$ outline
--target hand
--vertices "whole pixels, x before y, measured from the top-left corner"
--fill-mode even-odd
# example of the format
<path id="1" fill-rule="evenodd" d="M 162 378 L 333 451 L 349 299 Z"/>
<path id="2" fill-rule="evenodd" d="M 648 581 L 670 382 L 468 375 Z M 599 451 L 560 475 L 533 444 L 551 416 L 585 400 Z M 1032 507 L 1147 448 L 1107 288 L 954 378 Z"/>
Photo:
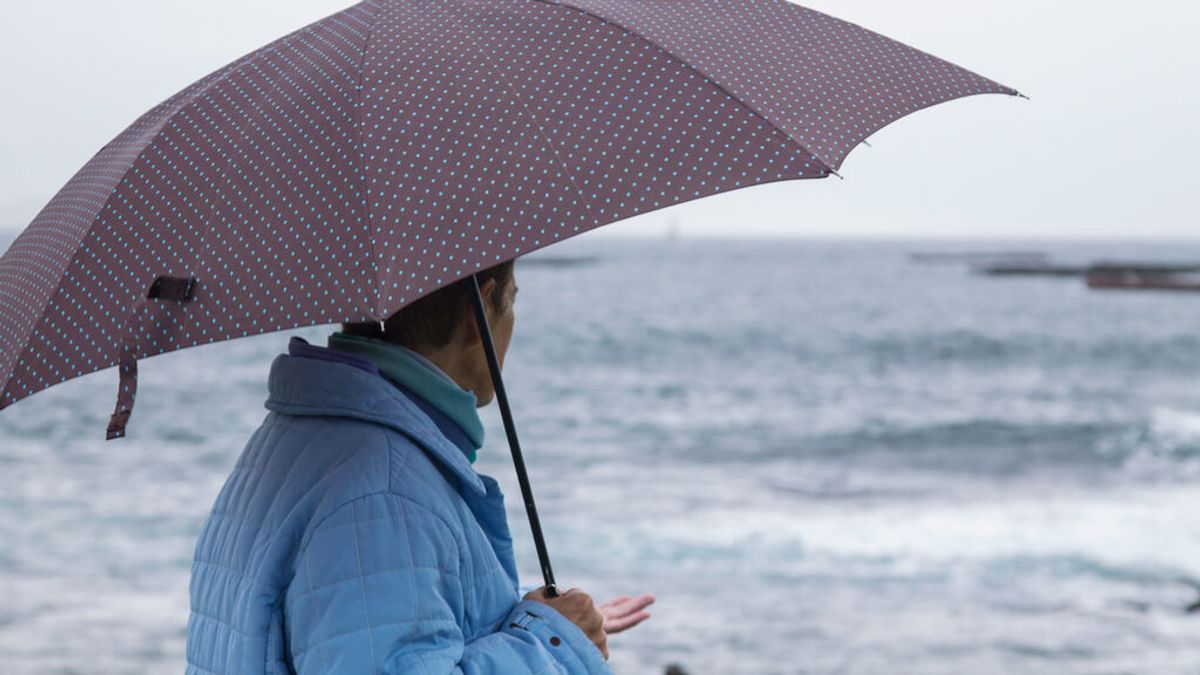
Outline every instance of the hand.
<path id="1" fill-rule="evenodd" d="M 606 661 L 609 656 L 606 644 L 607 636 L 604 630 L 605 618 L 597 608 L 589 595 L 580 590 L 572 588 L 553 598 L 547 596 L 544 586 L 526 594 L 523 599 L 536 601 L 550 606 L 580 628 L 583 632 L 598 648 Z"/>
<path id="2" fill-rule="evenodd" d="M 609 635 L 621 632 L 635 626 L 650 617 L 650 614 L 642 610 L 655 602 L 655 597 L 650 594 L 644 594 L 633 599 L 628 596 L 620 596 L 600 606 L 599 610 L 604 617 L 603 630 Z"/>

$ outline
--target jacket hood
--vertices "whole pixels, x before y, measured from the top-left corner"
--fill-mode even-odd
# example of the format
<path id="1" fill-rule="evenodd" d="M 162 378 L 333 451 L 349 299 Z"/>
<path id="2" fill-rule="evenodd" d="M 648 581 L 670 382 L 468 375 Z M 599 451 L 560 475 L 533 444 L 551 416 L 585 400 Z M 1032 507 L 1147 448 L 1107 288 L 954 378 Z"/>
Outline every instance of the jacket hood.
<path id="1" fill-rule="evenodd" d="M 392 384 L 378 375 L 347 363 L 281 354 L 273 360 L 268 380 L 268 397 L 264 405 L 268 410 L 296 416 L 326 416 L 356 419 L 373 423 L 399 431 L 426 450 L 434 460 L 452 472 L 462 483 L 479 495 L 486 495 L 487 489 L 461 449 L 445 437 L 426 413 Z"/>

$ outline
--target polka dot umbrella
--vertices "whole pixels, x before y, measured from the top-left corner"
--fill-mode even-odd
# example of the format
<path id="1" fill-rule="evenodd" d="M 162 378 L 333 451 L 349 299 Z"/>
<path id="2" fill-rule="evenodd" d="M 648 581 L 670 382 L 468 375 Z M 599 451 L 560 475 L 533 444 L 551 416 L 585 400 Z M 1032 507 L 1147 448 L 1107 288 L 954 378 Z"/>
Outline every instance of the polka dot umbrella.
<path id="1" fill-rule="evenodd" d="M 912 111 L 972 94 L 1018 92 L 866 29 L 781 0 L 369 0 L 292 33 L 205 77 L 149 111 L 101 149 L 47 205 L 0 259 L 0 409 L 64 380 L 119 364 L 122 385 L 107 437 L 122 436 L 133 404 L 137 359 L 200 344 L 307 325 L 381 320 L 418 297 L 481 269 L 613 221 L 703 196 L 779 180 L 827 177 L 867 135 Z"/>

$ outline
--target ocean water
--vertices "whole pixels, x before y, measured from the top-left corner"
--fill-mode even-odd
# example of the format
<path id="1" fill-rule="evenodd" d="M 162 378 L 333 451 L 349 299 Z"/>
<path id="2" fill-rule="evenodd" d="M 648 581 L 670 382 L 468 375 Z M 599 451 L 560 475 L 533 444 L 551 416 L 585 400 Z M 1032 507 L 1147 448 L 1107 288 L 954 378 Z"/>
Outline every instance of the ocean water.
<path id="1" fill-rule="evenodd" d="M 970 274 L 960 265 L 915 265 L 908 250 L 1041 249 L 1069 262 L 1097 258 L 1200 259 L 1200 244 L 973 244 L 774 240 L 630 240 L 583 237 L 518 262 L 517 326 L 505 373 L 559 583 L 583 588 L 599 598 L 648 591 L 659 596 L 650 621 L 609 641 L 617 673 L 660 673 L 672 662 L 694 674 L 1200 674 L 1200 615 L 1183 611 L 1200 596 L 1200 295 L 1090 291 L 1077 279 L 997 279 Z M 139 399 L 125 440 L 102 441 L 118 383 L 112 369 L 53 387 L 0 413 L 0 673 L 162 673 L 182 670 L 189 566 L 195 536 L 239 450 L 262 418 L 268 365 L 293 334 L 321 342 L 331 327 L 307 327 L 143 360 Z M 523 576 L 536 583 L 537 566 L 496 410 L 484 410 L 489 439 L 476 466 L 505 486 Z"/>

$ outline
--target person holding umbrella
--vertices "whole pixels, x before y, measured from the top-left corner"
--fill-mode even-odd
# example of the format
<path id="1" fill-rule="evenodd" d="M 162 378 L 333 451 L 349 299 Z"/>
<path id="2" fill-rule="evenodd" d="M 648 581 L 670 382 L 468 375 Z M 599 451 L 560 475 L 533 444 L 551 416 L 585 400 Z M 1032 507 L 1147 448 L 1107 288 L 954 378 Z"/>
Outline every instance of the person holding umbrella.
<path id="1" fill-rule="evenodd" d="M 60 382 L 118 365 L 117 399 L 104 438 L 125 438 L 137 392 L 138 361 L 169 351 L 301 326 L 343 324 L 324 347 L 295 339 L 271 366 L 267 417 L 251 437 L 200 535 L 193 566 L 187 654 L 190 673 L 337 672 L 606 672 L 606 635 L 644 621 L 649 595 L 597 607 L 581 590 L 557 595 L 498 368 L 512 334 L 512 259 L 619 220 L 712 195 L 778 181 L 828 178 L 865 138 L 898 118 L 946 101 L 982 94 L 1020 95 L 1016 90 L 871 31 L 783 0 L 448 2 L 365 0 L 250 53 L 163 101 L 99 150 L 0 257 L 0 410 Z M 546 586 L 521 597 L 503 501 L 495 480 L 474 471 L 472 459 L 484 440 L 475 408 L 491 400 L 494 383 Z M 913 171 L 932 166 L 924 156 L 913 158 Z"/>
<path id="2" fill-rule="evenodd" d="M 199 537 L 194 560 L 188 655 L 189 671 L 259 672 L 263 666 L 301 673 L 409 672 L 608 673 L 606 636 L 641 623 L 654 596 L 620 598 L 598 608 L 588 594 L 575 588 L 552 598 L 544 587 L 520 596 L 503 496 L 493 478 L 476 473 L 471 465 L 485 435 L 476 408 L 490 403 L 495 394 L 465 282 L 457 282 L 413 303 L 381 323 L 346 323 L 322 348 L 293 336 L 288 353 L 275 358 L 269 376 L 268 416 L 248 442 Z M 477 274 L 497 355 L 502 362 L 513 335 L 516 288 L 512 260 Z M 222 651 L 235 662 L 214 663 L 205 648 L 229 641 L 243 646 Z"/>

